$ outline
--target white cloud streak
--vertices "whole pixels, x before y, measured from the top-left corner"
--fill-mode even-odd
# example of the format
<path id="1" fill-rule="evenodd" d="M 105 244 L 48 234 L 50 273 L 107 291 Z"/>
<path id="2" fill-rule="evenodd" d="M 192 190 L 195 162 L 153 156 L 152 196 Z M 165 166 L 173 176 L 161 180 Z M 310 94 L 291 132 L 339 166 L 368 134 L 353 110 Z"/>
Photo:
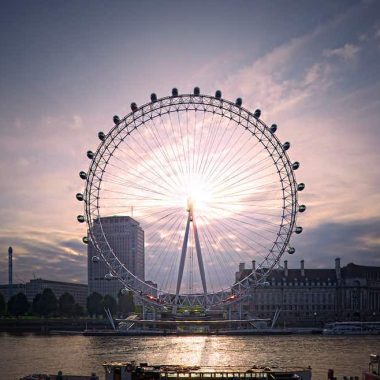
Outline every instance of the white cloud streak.
<path id="1" fill-rule="evenodd" d="M 342 59 L 345 61 L 349 61 L 355 58 L 360 50 L 360 47 L 357 45 L 346 43 L 345 45 L 339 48 L 333 49 L 329 49 L 324 51 L 323 54 L 325 57 L 337 57 Z"/>

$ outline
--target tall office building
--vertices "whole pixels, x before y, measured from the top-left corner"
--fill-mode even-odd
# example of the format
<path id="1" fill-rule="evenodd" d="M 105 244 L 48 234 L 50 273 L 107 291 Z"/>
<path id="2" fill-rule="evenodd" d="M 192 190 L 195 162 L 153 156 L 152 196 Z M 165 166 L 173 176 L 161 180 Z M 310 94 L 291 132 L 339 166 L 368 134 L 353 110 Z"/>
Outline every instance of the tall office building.
<path id="1" fill-rule="evenodd" d="M 111 247 L 118 258 L 133 274 L 144 280 L 145 279 L 144 240 L 144 232 L 139 223 L 134 219 L 128 216 L 113 216 L 100 218 L 103 230 Z M 100 255 L 90 242 L 88 245 L 88 275 L 89 295 L 93 292 L 97 292 L 103 295 L 109 294 L 116 298 L 123 285 L 116 279 L 105 279 L 105 275 L 110 272 L 108 267 L 102 259 L 98 262 L 93 262 L 92 257 Z"/>

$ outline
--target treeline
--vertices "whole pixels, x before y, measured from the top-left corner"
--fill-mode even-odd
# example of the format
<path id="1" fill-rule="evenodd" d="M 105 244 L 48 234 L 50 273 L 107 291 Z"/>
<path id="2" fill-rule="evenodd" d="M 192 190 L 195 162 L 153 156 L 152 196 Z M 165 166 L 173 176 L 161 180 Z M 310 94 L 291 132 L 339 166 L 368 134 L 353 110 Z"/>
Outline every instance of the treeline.
<path id="1" fill-rule="evenodd" d="M 86 310 L 75 301 L 74 297 L 69 293 L 63 293 L 58 299 L 50 288 L 45 288 L 43 292 L 36 295 L 30 304 L 25 294 L 21 292 L 11 297 L 6 304 L 2 294 L 0 292 L 0 315 L 20 316 L 31 315 L 43 317 L 80 317 L 88 315 L 97 317 L 105 314 L 105 309 L 109 309 L 112 315 L 126 316 L 131 312 L 135 311 L 132 291 L 125 294 L 120 292 L 117 300 L 113 297 L 109 295 L 103 296 L 95 292 L 87 297 Z"/>

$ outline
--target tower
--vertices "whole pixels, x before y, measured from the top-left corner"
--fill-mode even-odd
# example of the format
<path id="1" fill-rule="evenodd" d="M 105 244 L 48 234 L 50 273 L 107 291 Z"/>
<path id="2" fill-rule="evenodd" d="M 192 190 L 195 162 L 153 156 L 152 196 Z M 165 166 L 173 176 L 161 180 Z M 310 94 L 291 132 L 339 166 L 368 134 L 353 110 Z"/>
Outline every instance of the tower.
<path id="1" fill-rule="evenodd" d="M 8 298 L 9 300 L 12 296 L 13 290 L 13 267 L 12 263 L 13 259 L 13 251 L 12 247 L 9 247 L 8 250 Z"/>
<path id="2" fill-rule="evenodd" d="M 138 221 L 128 216 L 112 216 L 101 218 L 102 228 L 107 237 L 107 240 L 117 257 L 128 269 L 132 273 L 144 281 L 145 277 L 144 232 Z M 103 260 L 98 259 L 99 253 L 90 241 L 88 245 L 88 277 L 89 293 L 97 292 L 103 295 L 109 294 L 116 298 L 119 292 L 124 286 L 115 278 L 106 278 L 106 274 L 109 274 L 109 269 Z"/>

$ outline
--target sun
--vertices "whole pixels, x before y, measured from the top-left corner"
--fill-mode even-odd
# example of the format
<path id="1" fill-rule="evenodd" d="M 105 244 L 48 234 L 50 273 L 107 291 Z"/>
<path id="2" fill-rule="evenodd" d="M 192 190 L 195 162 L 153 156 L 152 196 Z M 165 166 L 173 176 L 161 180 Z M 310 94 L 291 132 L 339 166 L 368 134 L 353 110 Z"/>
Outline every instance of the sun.
<path id="1" fill-rule="evenodd" d="M 186 189 L 185 187 L 183 197 L 186 201 L 186 207 L 188 207 L 189 200 L 191 202 L 191 206 L 194 211 L 199 210 L 199 211 L 204 210 L 209 207 L 212 202 L 213 198 L 212 184 L 210 184 L 198 175 L 194 175 L 188 178 Z"/>

